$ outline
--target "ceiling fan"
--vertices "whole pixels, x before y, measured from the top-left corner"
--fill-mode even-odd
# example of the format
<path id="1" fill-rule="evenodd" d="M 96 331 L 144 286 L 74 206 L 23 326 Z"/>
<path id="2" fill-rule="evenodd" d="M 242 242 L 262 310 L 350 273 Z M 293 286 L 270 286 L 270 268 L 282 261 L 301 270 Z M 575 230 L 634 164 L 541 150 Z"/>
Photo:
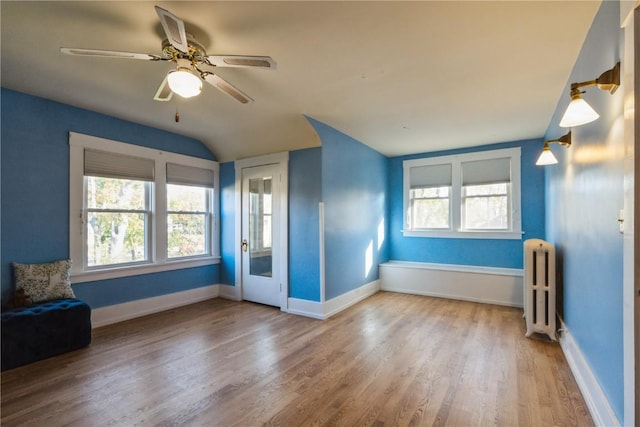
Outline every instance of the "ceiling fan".
<path id="1" fill-rule="evenodd" d="M 239 102 L 246 104 L 254 101 L 249 96 L 210 70 L 216 67 L 236 67 L 266 69 L 272 70 L 276 68 L 276 63 L 270 56 L 221 55 L 208 55 L 202 45 L 190 34 L 186 32 L 184 22 L 170 12 L 158 6 L 154 6 L 167 38 L 162 41 L 162 51 L 160 55 L 152 54 L 78 48 L 60 47 L 61 52 L 71 55 L 113 58 L 135 59 L 153 61 L 172 61 L 177 65 L 176 69 L 170 70 L 155 94 L 154 100 L 161 101 L 169 101 L 174 93 L 186 98 L 198 95 L 202 89 L 202 79 L 208 83 Z"/>

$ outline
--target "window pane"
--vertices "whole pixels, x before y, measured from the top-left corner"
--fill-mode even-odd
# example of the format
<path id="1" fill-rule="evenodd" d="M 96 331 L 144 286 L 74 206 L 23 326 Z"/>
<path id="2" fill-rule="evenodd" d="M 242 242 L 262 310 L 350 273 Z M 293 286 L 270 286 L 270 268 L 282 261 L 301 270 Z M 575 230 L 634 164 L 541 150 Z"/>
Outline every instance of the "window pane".
<path id="1" fill-rule="evenodd" d="M 425 228 L 432 229 L 445 229 L 449 228 L 449 199 L 416 199 L 412 201 L 412 210 L 411 214 L 412 222 L 412 228 L 417 229 Z"/>
<path id="2" fill-rule="evenodd" d="M 464 202 L 464 229 L 509 229 L 508 200 L 507 196 L 489 196 L 487 197 L 467 197 Z"/>
<path id="3" fill-rule="evenodd" d="M 410 190 L 411 206 L 411 229 L 448 229 L 450 217 L 450 187 L 444 186 L 442 187 L 416 188 Z"/>
<path id="4" fill-rule="evenodd" d="M 167 222 L 168 230 L 168 257 L 171 258 L 207 254 L 206 223 L 206 214 L 178 213 L 180 214 L 168 214 Z"/>
<path id="5" fill-rule="evenodd" d="M 250 213 L 249 220 L 249 238 L 250 262 L 249 267 L 250 275 L 268 277 L 272 277 L 272 270 L 273 258 L 271 249 L 273 236 L 272 232 L 273 228 L 272 219 L 272 177 L 263 177 L 265 178 L 249 179 L 249 209 Z"/>
<path id="6" fill-rule="evenodd" d="M 87 219 L 87 266 L 96 266 L 145 261 L 147 257 L 145 248 L 146 222 L 146 214 L 142 213 L 112 212 L 88 212 Z"/>
<path id="7" fill-rule="evenodd" d="M 207 188 L 184 185 L 167 184 L 167 195 L 168 211 L 189 212 L 207 212 L 207 192 L 211 190 Z"/>
<path id="8" fill-rule="evenodd" d="M 498 183 L 492 184 L 467 186 L 463 187 L 463 195 L 464 199 L 463 212 L 463 229 L 497 230 L 500 229 L 509 229 L 508 197 L 508 187 L 509 183 Z"/>
<path id="9" fill-rule="evenodd" d="M 90 209 L 110 209 L 133 210 L 145 210 L 145 183 L 144 181 L 86 176 L 87 206 Z"/>

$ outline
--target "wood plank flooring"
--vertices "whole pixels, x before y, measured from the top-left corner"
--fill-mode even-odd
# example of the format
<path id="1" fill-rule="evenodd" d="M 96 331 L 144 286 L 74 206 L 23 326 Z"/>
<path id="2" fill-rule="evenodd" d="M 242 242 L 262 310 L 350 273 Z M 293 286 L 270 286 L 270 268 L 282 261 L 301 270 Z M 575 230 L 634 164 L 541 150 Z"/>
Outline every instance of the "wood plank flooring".
<path id="1" fill-rule="evenodd" d="M 1 422 L 2 426 L 255 426 L 259 425 L 306 426 L 336 425 L 345 426 L 585 426 L 594 425 L 558 344 L 524 338 L 525 326 L 519 309 L 393 293 L 381 292 L 327 320 L 321 321 L 282 313 L 276 309 L 254 304 L 216 299 L 96 329 L 91 347 L 1 373 Z"/>

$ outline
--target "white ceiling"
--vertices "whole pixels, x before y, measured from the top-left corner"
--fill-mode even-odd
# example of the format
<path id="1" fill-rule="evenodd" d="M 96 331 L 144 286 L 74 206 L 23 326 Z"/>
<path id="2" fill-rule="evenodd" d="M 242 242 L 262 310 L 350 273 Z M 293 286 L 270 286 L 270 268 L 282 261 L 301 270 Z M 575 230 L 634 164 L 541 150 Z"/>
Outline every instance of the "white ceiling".
<path id="1" fill-rule="evenodd" d="M 390 156 L 540 137 L 545 133 L 556 105 L 565 94 L 563 90 L 600 1 L 556 1 L 320 2 L 302 1 L 280 2 L 148 2 L 144 1 L 110 2 L 14 2 L 3 0 L 1 4 L 1 84 L 5 87 L 196 138 L 206 144 L 221 161 L 320 145 L 319 139 L 303 115 L 313 117 Z M 61 46 L 160 54 L 162 31 L 154 7 L 156 3 L 184 20 L 188 30 L 205 46 L 208 54 L 270 55 L 279 63 L 276 71 L 230 68 L 218 68 L 218 74 L 251 96 L 256 102 L 243 106 L 206 84 L 200 97 L 163 103 L 152 100 L 171 63 L 68 56 L 59 52 Z M 176 108 L 180 111 L 181 122 L 173 121 Z"/>

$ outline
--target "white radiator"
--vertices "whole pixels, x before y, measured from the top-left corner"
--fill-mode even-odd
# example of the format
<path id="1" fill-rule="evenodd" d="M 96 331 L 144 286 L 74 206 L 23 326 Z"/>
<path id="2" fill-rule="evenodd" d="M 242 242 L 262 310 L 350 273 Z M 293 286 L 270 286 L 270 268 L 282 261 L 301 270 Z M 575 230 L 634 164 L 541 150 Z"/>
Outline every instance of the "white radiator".
<path id="1" fill-rule="evenodd" d="M 551 339 L 556 341 L 556 300 L 555 267 L 555 249 L 553 244 L 539 239 L 529 239 L 524 242 L 524 314 L 526 322 L 526 337 L 530 337 L 534 333 L 546 334 Z"/>

